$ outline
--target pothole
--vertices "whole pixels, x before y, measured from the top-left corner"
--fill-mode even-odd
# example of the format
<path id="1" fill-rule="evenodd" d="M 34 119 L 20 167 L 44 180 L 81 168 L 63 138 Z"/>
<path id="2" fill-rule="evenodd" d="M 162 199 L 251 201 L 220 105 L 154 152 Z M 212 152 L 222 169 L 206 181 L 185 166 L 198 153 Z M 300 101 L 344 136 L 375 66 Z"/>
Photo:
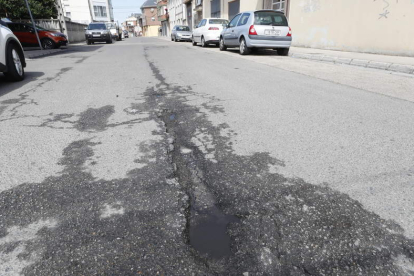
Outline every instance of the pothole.
<path id="1" fill-rule="evenodd" d="M 175 176 L 182 188 L 189 198 L 188 207 L 186 212 L 187 224 L 186 234 L 189 244 L 202 256 L 207 256 L 214 259 L 220 259 L 231 256 L 231 239 L 227 230 L 230 224 L 240 222 L 237 217 L 223 213 L 217 206 L 217 202 L 213 195 L 208 189 L 203 176 L 203 172 L 204 154 L 194 145 L 185 138 L 181 136 L 180 123 L 177 119 L 177 113 L 170 110 L 164 110 L 161 117 L 165 125 L 167 133 L 171 136 L 168 140 L 169 144 L 169 152 L 175 171 Z"/>

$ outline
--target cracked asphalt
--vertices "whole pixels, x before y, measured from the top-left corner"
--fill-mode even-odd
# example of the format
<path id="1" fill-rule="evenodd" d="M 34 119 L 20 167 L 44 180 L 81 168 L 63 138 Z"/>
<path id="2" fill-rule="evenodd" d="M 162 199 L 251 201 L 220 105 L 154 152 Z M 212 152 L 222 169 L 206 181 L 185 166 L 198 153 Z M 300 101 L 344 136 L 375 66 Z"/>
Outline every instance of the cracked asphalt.
<path id="1" fill-rule="evenodd" d="M 216 275 L 414 275 L 414 104 L 411 100 L 414 77 L 377 70 L 280 57 L 270 52 L 260 52 L 243 58 L 233 51 L 220 52 L 215 48 L 203 48 L 152 38 L 131 38 L 111 45 L 76 46 L 61 54 L 28 61 L 26 81 L 19 83 L 8 83 L 0 76 L 0 275 L 177 275 L 181 276 Z"/>

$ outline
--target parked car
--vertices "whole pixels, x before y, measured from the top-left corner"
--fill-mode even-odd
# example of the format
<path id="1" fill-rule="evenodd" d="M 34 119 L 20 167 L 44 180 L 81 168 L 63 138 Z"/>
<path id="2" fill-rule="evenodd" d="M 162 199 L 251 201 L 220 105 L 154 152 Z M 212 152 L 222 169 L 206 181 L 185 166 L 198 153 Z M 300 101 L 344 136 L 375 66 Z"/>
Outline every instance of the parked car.
<path id="1" fill-rule="evenodd" d="M 23 80 L 25 75 L 24 70 L 25 65 L 26 67 L 25 56 L 24 58 L 23 48 L 18 39 L 8 27 L 7 23 L 0 20 L 0 72 L 3 72 L 7 79 L 14 81 L 19 81 Z"/>
<path id="2" fill-rule="evenodd" d="M 181 25 L 177 25 L 173 27 L 171 34 L 171 40 L 176 42 L 179 41 L 191 41 L 192 39 L 192 34 L 189 27 L 187 26 Z"/>
<path id="3" fill-rule="evenodd" d="M 240 54 L 244 55 L 249 54 L 251 50 L 256 48 L 275 49 L 279 55 L 287 56 L 291 45 L 292 37 L 292 32 L 285 15 L 281 12 L 270 10 L 259 10 L 257 11 L 243 12 L 234 17 L 220 35 L 220 50 L 224 51 L 229 47 L 239 47 Z"/>
<path id="4" fill-rule="evenodd" d="M 199 42 L 203 48 L 210 44 L 214 44 L 218 45 L 221 32 L 224 26 L 228 24 L 228 20 L 224 19 L 212 18 L 207 18 L 200 21 L 196 28 L 193 32 L 192 37 L 192 43 L 195 47 Z"/>
<path id="5" fill-rule="evenodd" d="M 122 29 L 114 23 L 108 22 L 106 24 L 107 27 L 110 31 L 115 40 L 120 41 L 122 40 Z"/>
<path id="6" fill-rule="evenodd" d="M 101 22 L 96 22 L 98 23 L 90 23 L 86 29 L 85 35 L 86 41 L 88 45 L 92 44 L 96 42 L 105 42 L 109 44 L 113 43 L 114 38 L 113 37 L 110 31 L 107 27 L 105 23 Z"/>
<path id="7" fill-rule="evenodd" d="M 33 25 L 26 23 L 7 22 L 7 25 L 12 31 L 19 40 L 24 47 L 31 47 L 35 46 L 35 47 L 39 46 L 39 45 Z M 36 26 L 40 41 L 43 49 L 56 49 L 62 46 L 66 46 L 68 42 L 66 35 L 60 32 L 48 30 L 39 26 Z"/>
<path id="8" fill-rule="evenodd" d="M 128 31 L 124 30 L 123 32 L 124 34 L 124 38 L 129 38 L 129 34 Z"/>

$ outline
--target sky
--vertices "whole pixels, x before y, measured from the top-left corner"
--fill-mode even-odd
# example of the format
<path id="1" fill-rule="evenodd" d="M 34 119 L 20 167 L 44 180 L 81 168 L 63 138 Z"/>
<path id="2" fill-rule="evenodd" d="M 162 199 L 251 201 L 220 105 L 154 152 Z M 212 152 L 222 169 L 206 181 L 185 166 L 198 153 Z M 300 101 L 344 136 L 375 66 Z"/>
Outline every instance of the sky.
<path id="1" fill-rule="evenodd" d="M 115 22 L 119 20 L 119 23 L 124 22 L 126 18 L 128 18 L 131 13 L 141 13 L 140 7 L 144 2 L 146 0 L 112 0 L 113 9 L 114 13 L 114 18 Z"/>

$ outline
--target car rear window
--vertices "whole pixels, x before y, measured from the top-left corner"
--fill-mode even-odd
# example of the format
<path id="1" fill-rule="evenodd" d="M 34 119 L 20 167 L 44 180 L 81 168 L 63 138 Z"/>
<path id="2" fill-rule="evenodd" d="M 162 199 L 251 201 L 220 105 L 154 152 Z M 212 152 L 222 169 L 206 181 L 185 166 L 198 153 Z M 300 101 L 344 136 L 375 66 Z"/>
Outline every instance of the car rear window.
<path id="1" fill-rule="evenodd" d="M 261 25 L 282 26 L 288 26 L 288 23 L 286 18 L 283 14 L 275 12 L 269 11 L 261 11 L 255 13 L 255 18 L 254 25 Z"/>
<path id="2" fill-rule="evenodd" d="M 218 25 L 226 24 L 226 25 L 228 24 L 228 20 L 218 19 L 210 19 L 209 22 L 209 24 L 220 24 Z"/>
<path id="3" fill-rule="evenodd" d="M 104 30 L 106 29 L 106 25 L 104 24 L 91 24 L 88 26 L 88 30 Z"/>

